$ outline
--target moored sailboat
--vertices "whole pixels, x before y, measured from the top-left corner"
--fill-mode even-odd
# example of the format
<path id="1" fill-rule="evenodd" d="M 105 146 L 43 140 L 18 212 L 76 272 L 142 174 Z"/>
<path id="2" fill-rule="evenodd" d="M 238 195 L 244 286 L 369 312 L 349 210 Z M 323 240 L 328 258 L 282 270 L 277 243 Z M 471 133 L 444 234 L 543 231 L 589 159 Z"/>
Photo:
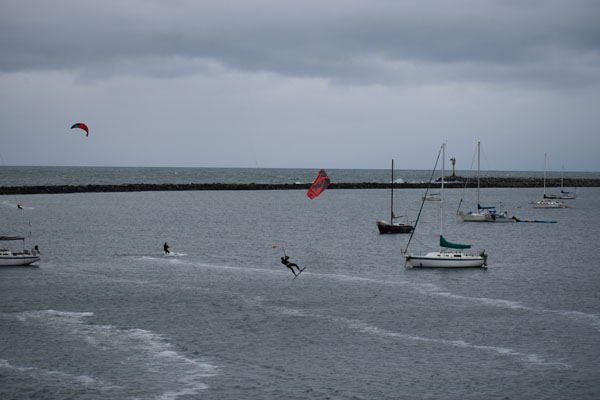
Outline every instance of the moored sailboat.
<path id="1" fill-rule="evenodd" d="M 498 212 L 495 210 L 496 206 L 481 206 L 480 201 L 480 142 L 477 142 L 477 173 L 476 177 L 477 181 L 477 211 L 472 211 L 466 212 L 460 211 L 462 200 L 460 201 L 458 209 L 458 214 L 464 222 L 496 222 L 500 223 L 507 222 L 519 222 L 519 219 L 514 216 L 509 216 L 506 211 Z"/>
<path id="2" fill-rule="evenodd" d="M 564 191 L 564 166 L 563 166 L 561 174 L 561 188 L 560 193 L 553 193 L 547 194 L 549 195 L 544 194 L 544 199 L 553 199 L 566 200 L 575 199 L 576 195 L 573 193 L 568 191 Z"/>
<path id="3" fill-rule="evenodd" d="M 380 234 L 408 233 L 410 233 L 413 229 L 412 225 L 395 222 L 394 223 L 394 219 L 400 218 L 395 215 L 394 210 L 394 160 L 392 160 L 391 187 L 390 217 L 390 221 L 377 220 L 377 226 Z"/>
<path id="4" fill-rule="evenodd" d="M 493 222 L 494 218 L 490 215 L 493 214 L 488 210 L 492 210 L 496 207 L 493 206 L 483 207 L 480 204 L 480 142 L 477 142 L 477 160 L 478 164 L 476 180 L 477 180 L 477 211 L 471 211 L 467 212 L 459 211 L 459 215 L 463 221 L 468 222 Z M 459 210 L 462 203 L 462 199 L 459 205 Z"/>
<path id="5" fill-rule="evenodd" d="M 445 144 L 442 144 L 441 152 L 442 156 L 441 200 L 440 203 L 440 251 L 429 252 L 424 255 L 419 255 L 408 253 L 408 249 L 414 230 L 407 245 L 403 252 L 407 267 L 434 268 L 471 268 L 476 267 L 487 268 L 487 255 L 484 250 L 478 255 L 463 254 L 462 249 L 467 249 L 472 246 L 465 244 L 451 243 L 444 238 L 443 233 L 444 182 L 445 164 Z M 418 223 L 418 217 L 415 226 L 415 230 Z M 424 202 L 423 200 L 421 210 Z"/>
<path id="6" fill-rule="evenodd" d="M 543 200 L 539 201 L 533 202 L 535 208 L 564 208 L 565 206 L 563 202 L 556 201 L 548 198 L 546 191 L 546 186 L 547 164 L 547 153 L 545 153 L 544 163 L 543 192 Z"/>

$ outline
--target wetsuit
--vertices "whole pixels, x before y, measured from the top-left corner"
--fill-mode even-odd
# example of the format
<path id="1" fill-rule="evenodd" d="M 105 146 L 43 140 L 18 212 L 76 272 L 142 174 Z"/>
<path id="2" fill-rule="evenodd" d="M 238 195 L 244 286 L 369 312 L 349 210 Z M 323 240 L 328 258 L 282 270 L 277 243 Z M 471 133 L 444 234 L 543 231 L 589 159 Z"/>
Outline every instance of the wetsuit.
<path id="1" fill-rule="evenodd" d="M 289 256 L 284 256 L 286 257 L 281 257 L 281 263 L 285 265 L 292 271 L 295 276 L 296 274 L 296 273 L 293 268 L 295 266 L 299 273 L 300 271 L 300 269 L 297 264 L 287 261 L 289 260 Z"/>

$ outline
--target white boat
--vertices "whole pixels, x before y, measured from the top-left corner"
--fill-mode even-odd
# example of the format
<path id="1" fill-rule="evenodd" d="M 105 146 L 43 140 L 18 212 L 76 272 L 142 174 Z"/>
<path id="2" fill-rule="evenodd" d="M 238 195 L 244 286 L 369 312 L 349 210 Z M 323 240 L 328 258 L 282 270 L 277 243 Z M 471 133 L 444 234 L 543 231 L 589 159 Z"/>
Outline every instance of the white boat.
<path id="1" fill-rule="evenodd" d="M 422 200 L 429 201 L 441 201 L 441 198 L 439 193 L 433 193 L 426 196 L 422 196 Z"/>
<path id="2" fill-rule="evenodd" d="M 472 268 L 485 267 L 486 255 L 475 256 L 473 255 L 467 255 L 461 252 L 439 251 L 441 252 L 430 252 L 423 256 L 416 256 L 412 255 L 406 256 L 407 262 L 411 267 L 415 268 Z"/>
<path id="3" fill-rule="evenodd" d="M 472 211 L 466 212 L 468 213 L 463 212 L 459 213 L 459 215 L 464 222 L 488 222 L 490 218 L 489 219 L 488 211 L 478 211 L 476 212 Z"/>
<path id="4" fill-rule="evenodd" d="M 544 199 L 566 200 L 575 199 L 576 195 L 570 192 L 562 191 L 562 189 L 560 193 L 551 193 L 547 195 L 544 195 Z"/>
<path id="5" fill-rule="evenodd" d="M 17 251 L 7 248 L 0 248 L 0 266 L 27 266 L 40 260 L 40 256 L 39 252 L 36 248 L 29 250 L 24 248 L 24 238 L 15 236 L 0 236 L 0 242 L 11 242 L 20 241 L 22 242 L 21 251 Z"/>
<path id="6" fill-rule="evenodd" d="M 412 234 L 406 247 L 403 251 L 403 257 L 405 258 L 407 267 L 416 268 L 471 268 L 476 267 L 487 268 L 487 254 L 483 251 L 477 255 L 464 254 L 461 249 L 467 249 L 471 247 L 470 245 L 453 243 L 447 241 L 443 235 L 443 216 L 444 194 L 445 153 L 445 144 L 442 144 L 441 152 L 442 156 L 441 200 L 440 205 L 440 251 L 429 252 L 424 255 L 418 255 L 407 252 L 412 238 Z M 415 230 L 418 223 L 418 218 L 415 226 Z"/>
<path id="7" fill-rule="evenodd" d="M 547 155 L 547 153 L 545 153 L 544 165 L 544 169 L 543 188 L 544 186 L 543 195 L 544 200 L 533 202 L 535 208 L 564 208 L 565 206 L 563 202 L 556 201 L 548 198 L 546 191 Z"/>
<path id="8" fill-rule="evenodd" d="M 565 208 L 565 206 L 563 202 L 547 199 L 545 199 L 540 201 L 534 202 L 534 208 Z"/>
<path id="9" fill-rule="evenodd" d="M 394 222 L 394 219 L 400 218 L 395 215 L 393 210 L 394 206 L 394 174 L 393 176 L 394 168 L 394 160 L 392 159 L 391 186 L 390 221 L 384 221 L 380 220 L 376 222 L 380 234 L 410 233 L 413 229 L 413 226 L 409 224 L 405 224 L 397 222 Z"/>

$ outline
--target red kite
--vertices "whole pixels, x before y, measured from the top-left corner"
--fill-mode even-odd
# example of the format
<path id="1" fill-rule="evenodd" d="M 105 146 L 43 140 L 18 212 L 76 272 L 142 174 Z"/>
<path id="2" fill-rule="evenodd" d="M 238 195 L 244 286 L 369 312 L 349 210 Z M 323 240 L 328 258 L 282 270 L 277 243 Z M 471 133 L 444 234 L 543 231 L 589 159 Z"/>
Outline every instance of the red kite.
<path id="1" fill-rule="evenodd" d="M 324 169 L 320 169 L 317 177 L 313 183 L 308 190 L 307 195 L 311 200 L 318 196 L 328 187 L 330 183 L 330 179 Z"/>
<path id="2" fill-rule="evenodd" d="M 89 130 L 86 124 L 82 123 L 75 123 L 71 128 L 71 129 L 78 128 L 82 129 L 82 130 L 86 131 L 86 136 L 89 136 Z"/>

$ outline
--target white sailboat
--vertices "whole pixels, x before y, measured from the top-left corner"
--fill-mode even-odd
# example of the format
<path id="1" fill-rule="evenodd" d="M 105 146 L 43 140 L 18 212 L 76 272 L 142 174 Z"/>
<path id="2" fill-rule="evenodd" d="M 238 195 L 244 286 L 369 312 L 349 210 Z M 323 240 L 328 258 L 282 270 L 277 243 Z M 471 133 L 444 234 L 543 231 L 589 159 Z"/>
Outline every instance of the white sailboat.
<path id="1" fill-rule="evenodd" d="M 0 236 L 0 242 L 11 242 L 20 241 L 22 242 L 21 251 L 16 251 L 9 248 L 0 248 L 0 266 L 26 266 L 31 264 L 40 260 L 40 256 L 37 247 L 29 250 L 24 248 L 24 237 L 10 236 Z"/>
<path id="2" fill-rule="evenodd" d="M 25 249 L 25 237 L 21 236 L 4 235 L 0 235 L 0 267 L 7 266 L 28 266 L 40 260 L 40 253 L 37 245 L 30 249 Z M 19 211 L 17 212 L 23 212 L 24 209 L 18 201 L 16 203 L 16 207 Z M 18 242 L 22 242 L 20 246 L 13 245 Z M 29 240 L 31 237 L 31 232 L 29 232 Z"/>
<path id="3" fill-rule="evenodd" d="M 480 204 L 480 143 L 478 140 L 477 145 L 477 173 L 476 177 L 477 183 L 477 211 L 473 211 L 465 212 L 459 211 L 459 215 L 463 221 L 468 222 L 488 222 L 490 219 L 490 213 L 489 209 L 492 209 L 496 207 L 482 207 Z"/>
<path id="4" fill-rule="evenodd" d="M 564 208 L 565 206 L 563 202 L 556 201 L 548 198 L 546 194 L 546 185 L 547 163 L 547 153 L 545 153 L 544 166 L 544 172 L 543 185 L 544 189 L 543 194 L 543 200 L 534 202 L 534 208 Z"/>
<path id="5" fill-rule="evenodd" d="M 476 174 L 477 182 L 477 211 L 464 212 L 459 210 L 462 203 L 462 198 L 459 204 L 459 209 L 458 214 L 464 222 L 517 222 L 520 220 L 513 216 L 509 216 L 506 211 L 498 212 L 495 210 L 496 206 L 481 206 L 480 201 L 480 143 L 478 140 L 477 145 L 477 176 Z"/>
<path id="6" fill-rule="evenodd" d="M 442 144 L 441 152 L 442 156 L 441 198 L 440 205 L 440 250 L 428 253 L 424 255 L 419 255 L 408 253 L 408 247 L 412 238 L 412 234 L 406 247 L 403 251 L 403 257 L 405 258 L 407 267 L 438 268 L 469 268 L 476 267 L 487 268 L 487 255 L 484 250 L 478 255 L 471 255 L 463 253 L 461 249 L 467 249 L 471 247 L 470 245 L 453 243 L 447 241 L 443 235 L 444 178 L 445 168 L 445 144 Z M 418 218 L 415 227 L 415 231 L 418 223 Z"/>
<path id="7" fill-rule="evenodd" d="M 549 195 L 544 194 L 544 198 L 547 199 L 557 199 L 562 200 L 575 199 L 576 196 L 575 193 L 567 192 L 569 191 L 564 191 L 564 164 L 562 169 L 561 176 L 561 188 L 560 193 L 553 193 L 547 194 Z"/>

